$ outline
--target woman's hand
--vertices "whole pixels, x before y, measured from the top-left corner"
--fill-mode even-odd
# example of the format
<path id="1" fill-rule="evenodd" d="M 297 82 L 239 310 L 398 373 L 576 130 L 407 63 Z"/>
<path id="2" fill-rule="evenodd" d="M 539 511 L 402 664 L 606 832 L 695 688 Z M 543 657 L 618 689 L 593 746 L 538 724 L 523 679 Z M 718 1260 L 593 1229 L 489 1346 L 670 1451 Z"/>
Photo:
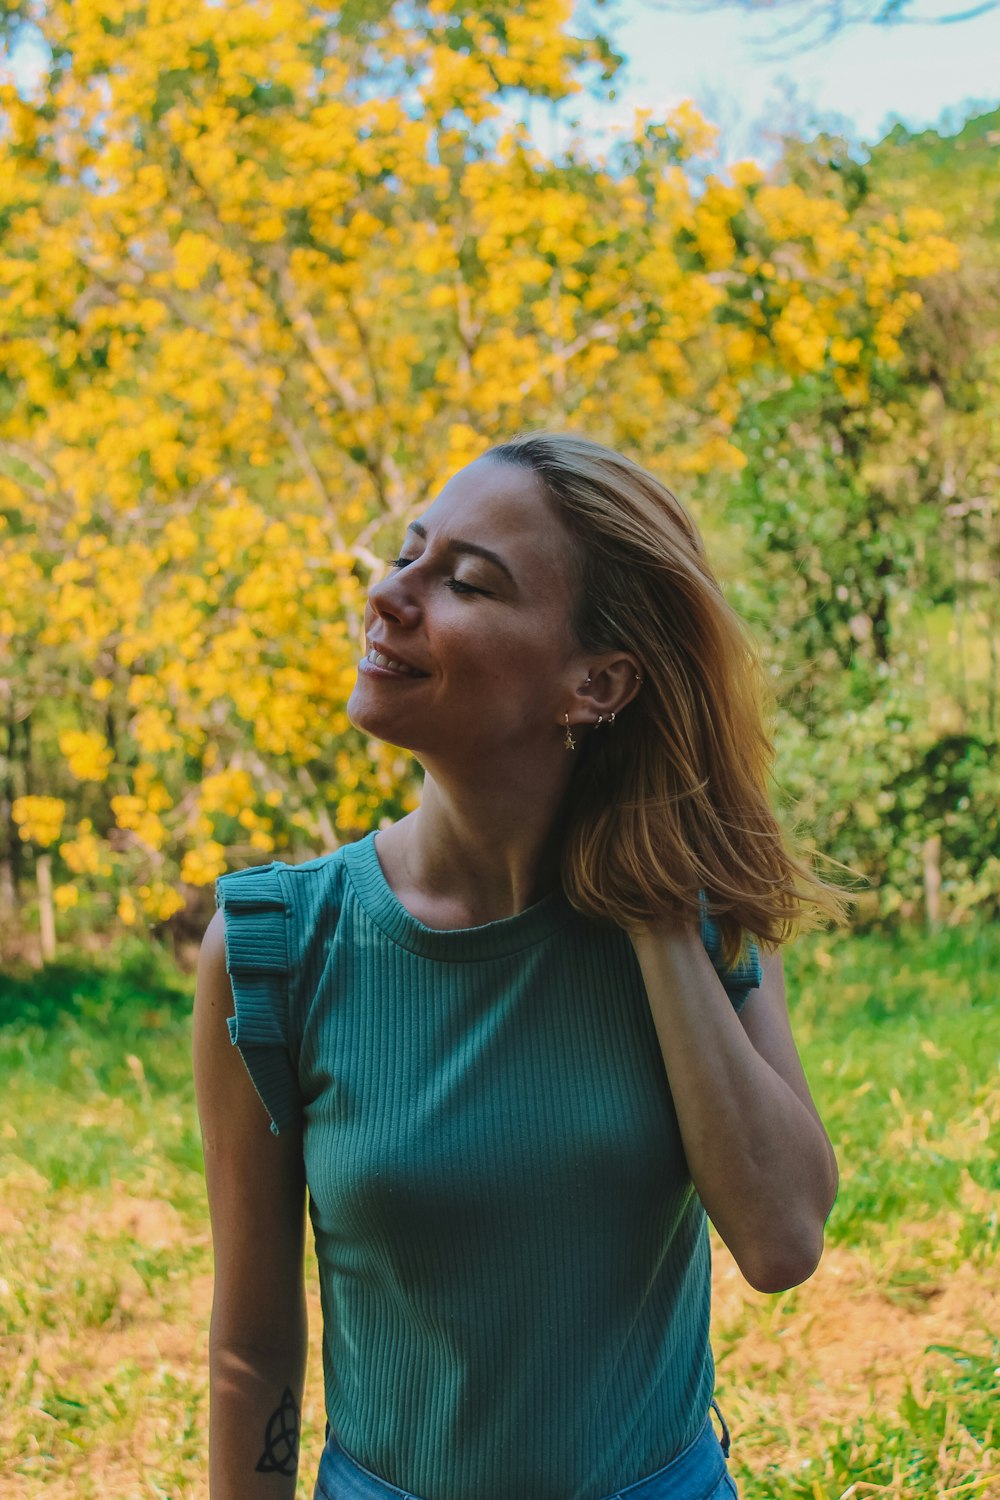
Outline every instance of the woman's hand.
<path id="1" fill-rule="evenodd" d="M 824 1225 L 837 1193 L 837 1169 L 833 1151 L 814 1105 L 792 1035 L 787 1011 L 781 954 L 761 952 L 762 980 L 737 1015 L 702 942 L 697 923 L 681 927 L 651 926 L 629 934 L 642 972 L 675 1106 L 691 1176 L 706 1211 L 748 1280 L 757 1290 L 775 1292 L 795 1285 L 811 1276 L 821 1257 Z"/>

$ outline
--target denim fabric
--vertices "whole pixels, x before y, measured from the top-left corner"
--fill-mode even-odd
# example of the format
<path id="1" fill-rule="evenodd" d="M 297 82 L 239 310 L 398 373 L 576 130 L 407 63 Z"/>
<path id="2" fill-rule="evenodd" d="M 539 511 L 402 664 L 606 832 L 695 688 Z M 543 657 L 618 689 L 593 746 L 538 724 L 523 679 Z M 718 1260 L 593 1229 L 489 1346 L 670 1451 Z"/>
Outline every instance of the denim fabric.
<path id="1" fill-rule="evenodd" d="M 697 1438 L 670 1463 L 642 1479 L 608 1496 L 602 1500 L 732 1500 L 739 1494 L 728 1472 L 729 1433 L 717 1405 L 712 1402 L 722 1424 L 723 1438 L 719 1439 L 708 1416 Z M 417 1497 L 388 1483 L 362 1467 L 342 1449 L 331 1431 L 322 1456 L 313 1500 L 421 1500 Z"/>

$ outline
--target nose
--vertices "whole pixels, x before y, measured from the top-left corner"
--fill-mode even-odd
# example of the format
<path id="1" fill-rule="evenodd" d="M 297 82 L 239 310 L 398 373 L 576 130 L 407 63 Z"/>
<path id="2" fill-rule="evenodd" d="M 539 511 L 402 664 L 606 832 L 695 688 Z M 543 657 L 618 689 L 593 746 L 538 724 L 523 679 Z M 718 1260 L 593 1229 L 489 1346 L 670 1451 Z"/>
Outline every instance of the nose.
<path id="1" fill-rule="evenodd" d="M 405 628 L 417 624 L 421 611 L 413 584 L 404 577 L 408 569 L 389 570 L 381 580 L 370 588 L 367 601 L 370 610 L 383 619 L 393 620 Z"/>

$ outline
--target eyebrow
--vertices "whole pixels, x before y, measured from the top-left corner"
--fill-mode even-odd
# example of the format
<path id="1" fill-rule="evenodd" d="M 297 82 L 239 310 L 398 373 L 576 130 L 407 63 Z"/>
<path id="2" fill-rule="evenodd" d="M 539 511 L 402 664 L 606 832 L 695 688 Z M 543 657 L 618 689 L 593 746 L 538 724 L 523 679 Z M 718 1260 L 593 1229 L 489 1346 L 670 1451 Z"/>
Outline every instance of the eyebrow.
<path id="1" fill-rule="evenodd" d="M 445 544 L 448 549 L 454 553 L 470 555 L 479 557 L 491 563 L 503 572 L 511 583 L 516 586 L 514 578 L 509 568 L 500 556 L 488 549 L 477 544 L 456 539 L 448 539 Z M 413 522 L 407 528 L 426 541 L 427 535 L 426 529 L 420 522 Z"/>

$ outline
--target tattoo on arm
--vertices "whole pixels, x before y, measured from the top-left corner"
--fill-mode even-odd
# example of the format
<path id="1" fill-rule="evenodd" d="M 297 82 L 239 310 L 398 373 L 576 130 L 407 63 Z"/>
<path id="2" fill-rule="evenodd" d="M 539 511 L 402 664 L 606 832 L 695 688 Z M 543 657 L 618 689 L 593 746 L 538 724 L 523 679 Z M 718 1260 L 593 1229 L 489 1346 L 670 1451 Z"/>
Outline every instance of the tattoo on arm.
<path id="1" fill-rule="evenodd" d="M 297 1471 L 300 1424 L 300 1411 L 291 1389 L 286 1386 L 280 1405 L 269 1418 L 266 1427 L 264 1452 L 256 1465 L 256 1472 L 275 1473 L 294 1478 Z"/>

